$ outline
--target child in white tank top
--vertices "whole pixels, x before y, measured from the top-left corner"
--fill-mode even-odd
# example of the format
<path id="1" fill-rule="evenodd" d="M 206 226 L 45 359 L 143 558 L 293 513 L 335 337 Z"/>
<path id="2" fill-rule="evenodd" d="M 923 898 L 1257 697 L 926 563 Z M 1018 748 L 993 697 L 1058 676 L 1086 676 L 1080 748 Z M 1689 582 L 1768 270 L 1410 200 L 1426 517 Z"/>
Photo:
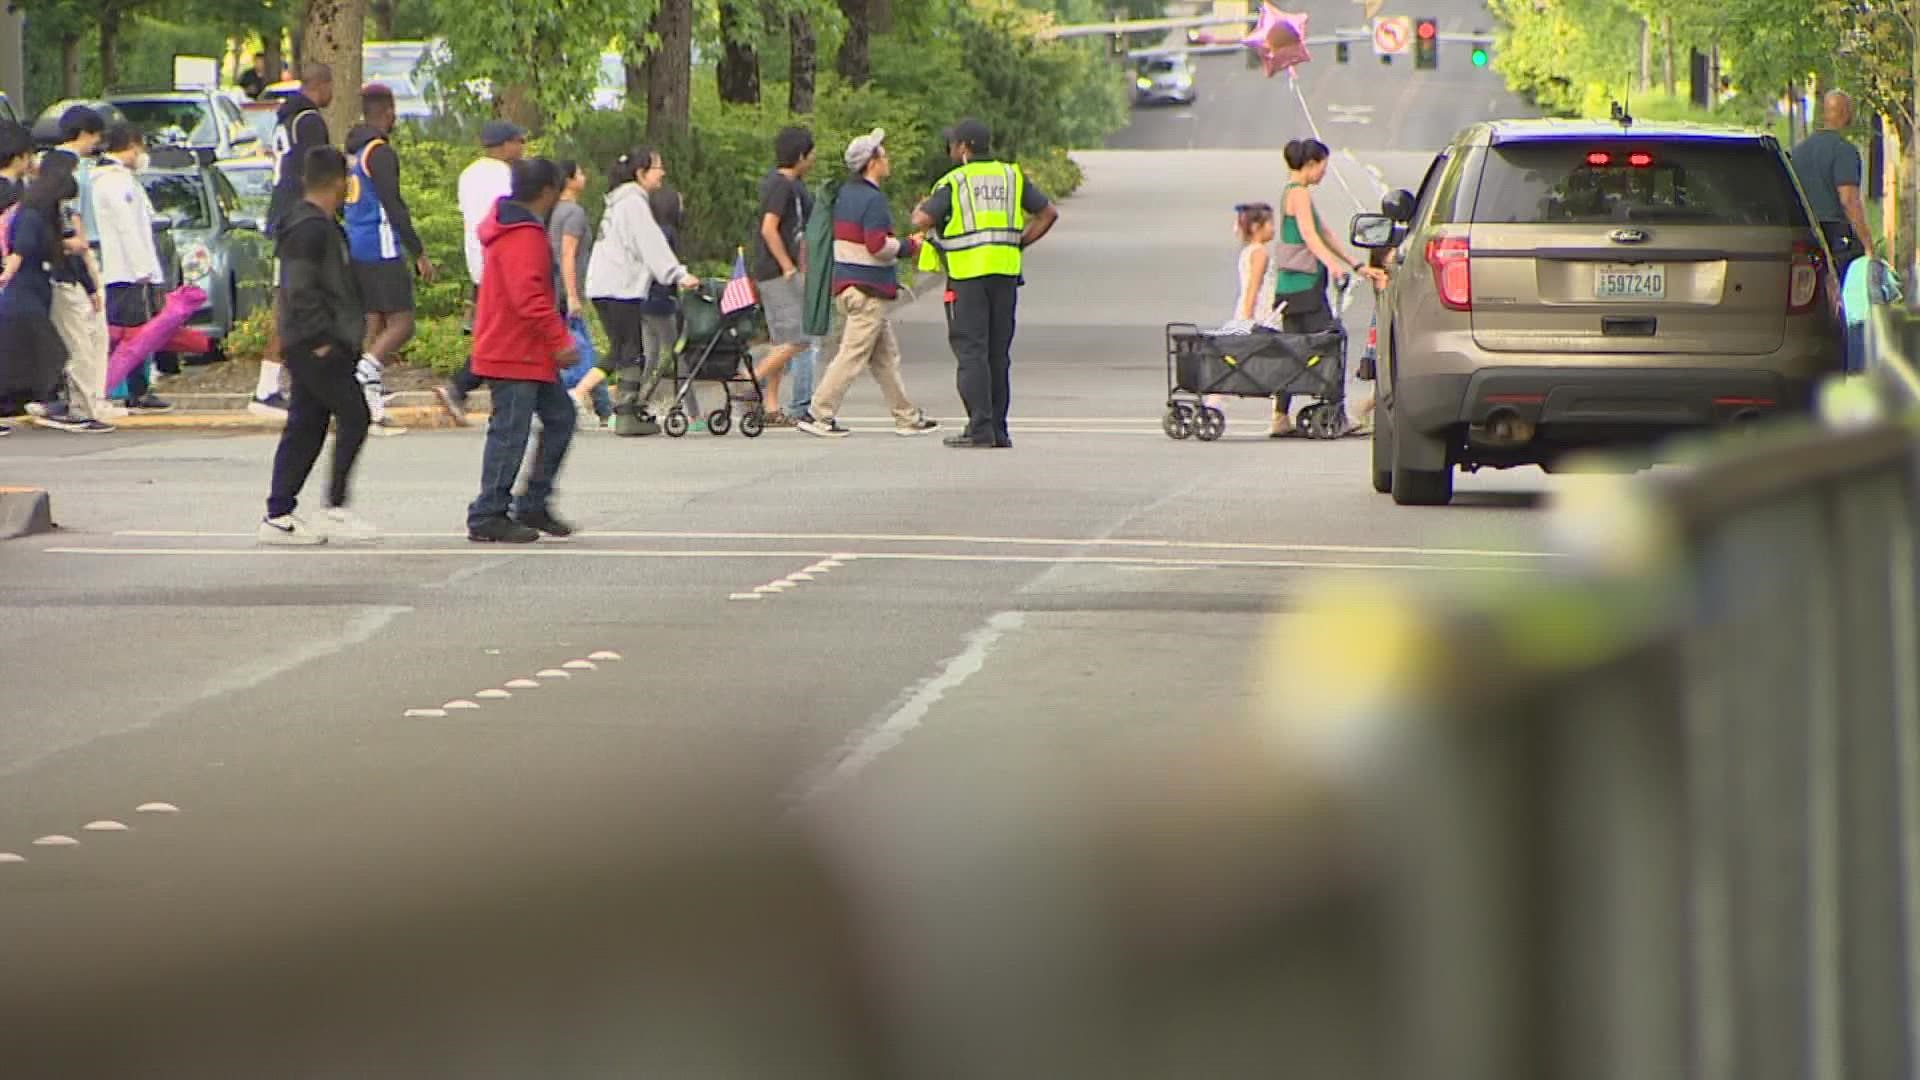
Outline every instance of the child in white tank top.
<path id="1" fill-rule="evenodd" d="M 1238 287 L 1231 323 L 1256 325 L 1266 324 L 1274 314 L 1278 265 L 1271 250 L 1277 231 L 1272 205 L 1264 203 L 1249 203 L 1236 206 L 1235 234 L 1241 244 L 1238 260 Z M 1219 409 L 1225 400 L 1223 395 L 1209 395 L 1204 403 Z M 1285 413 L 1276 411 L 1276 424 L 1285 418 Z"/>

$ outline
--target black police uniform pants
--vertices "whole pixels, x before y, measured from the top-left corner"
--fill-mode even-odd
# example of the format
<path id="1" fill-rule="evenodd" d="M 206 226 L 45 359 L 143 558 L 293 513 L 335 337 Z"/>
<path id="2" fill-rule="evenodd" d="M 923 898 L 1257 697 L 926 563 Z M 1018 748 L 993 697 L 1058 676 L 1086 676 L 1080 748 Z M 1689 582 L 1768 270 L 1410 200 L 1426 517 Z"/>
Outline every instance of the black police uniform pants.
<path id="1" fill-rule="evenodd" d="M 1010 445 L 1009 424 L 1011 347 L 1015 334 L 1018 280 L 1010 276 L 998 275 L 949 282 L 953 297 L 949 321 L 949 340 L 957 361 L 957 389 L 969 416 L 965 435 L 978 443 Z"/>
<path id="2" fill-rule="evenodd" d="M 1844 286 L 1846 272 L 1852 263 L 1864 254 L 1864 247 L 1856 235 L 1849 222 L 1821 222 L 1820 226 L 1835 260 L 1835 272 Z"/>

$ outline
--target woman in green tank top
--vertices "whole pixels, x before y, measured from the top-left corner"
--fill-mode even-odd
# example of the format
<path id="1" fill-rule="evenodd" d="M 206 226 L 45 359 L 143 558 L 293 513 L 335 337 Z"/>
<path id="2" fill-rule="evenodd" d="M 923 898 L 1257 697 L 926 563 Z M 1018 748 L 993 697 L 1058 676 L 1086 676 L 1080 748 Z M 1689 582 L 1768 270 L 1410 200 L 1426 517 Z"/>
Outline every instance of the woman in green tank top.
<path id="1" fill-rule="evenodd" d="M 1357 271 L 1383 289 L 1386 283 L 1386 271 L 1363 264 L 1345 252 L 1323 224 L 1312 201 L 1311 189 L 1326 179 L 1331 152 L 1324 143 L 1313 139 L 1288 142 L 1283 154 L 1291 174 L 1283 194 L 1280 229 L 1273 256 L 1277 265 L 1275 305 L 1282 316 L 1282 329 L 1294 333 L 1317 333 L 1332 329 L 1336 320 L 1326 292 L 1330 280 L 1343 281 Z M 1289 412 L 1290 399 L 1277 396 L 1270 437 L 1289 435 L 1294 427 Z"/>

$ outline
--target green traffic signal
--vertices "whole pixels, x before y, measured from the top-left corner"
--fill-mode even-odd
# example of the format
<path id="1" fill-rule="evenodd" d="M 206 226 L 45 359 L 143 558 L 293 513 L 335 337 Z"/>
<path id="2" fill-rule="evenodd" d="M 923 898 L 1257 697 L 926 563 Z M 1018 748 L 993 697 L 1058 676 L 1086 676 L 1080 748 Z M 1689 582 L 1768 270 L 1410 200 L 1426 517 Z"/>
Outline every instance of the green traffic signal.
<path id="1" fill-rule="evenodd" d="M 1489 56 L 1487 51 L 1484 47 L 1476 46 L 1473 50 L 1471 56 L 1472 64 L 1476 67 L 1483 68 L 1487 66 L 1489 61 Z"/>

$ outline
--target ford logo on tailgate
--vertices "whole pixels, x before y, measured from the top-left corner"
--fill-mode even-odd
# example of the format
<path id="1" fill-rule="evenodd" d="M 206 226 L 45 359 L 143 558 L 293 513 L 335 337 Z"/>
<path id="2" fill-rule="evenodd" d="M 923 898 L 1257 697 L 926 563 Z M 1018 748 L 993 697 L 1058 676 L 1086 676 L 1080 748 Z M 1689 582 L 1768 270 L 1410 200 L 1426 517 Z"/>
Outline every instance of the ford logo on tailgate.
<path id="1" fill-rule="evenodd" d="M 1642 243 L 1648 240 L 1649 236 L 1646 232 L 1636 229 L 1620 229 L 1609 233 L 1609 239 L 1617 243 L 1630 244 Z"/>

